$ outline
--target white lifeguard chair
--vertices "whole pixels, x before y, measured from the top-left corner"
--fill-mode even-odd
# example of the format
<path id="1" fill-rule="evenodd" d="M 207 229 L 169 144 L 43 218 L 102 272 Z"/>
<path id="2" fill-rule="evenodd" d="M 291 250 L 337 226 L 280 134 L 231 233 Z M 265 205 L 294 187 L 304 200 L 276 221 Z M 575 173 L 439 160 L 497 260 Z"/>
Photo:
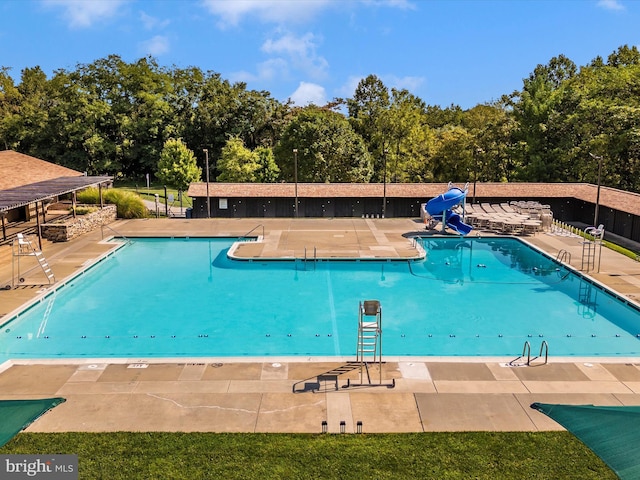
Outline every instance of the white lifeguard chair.
<path id="1" fill-rule="evenodd" d="M 358 323 L 358 333 L 356 355 L 356 360 L 360 365 L 360 384 L 351 384 L 349 380 L 346 387 L 355 386 L 371 386 L 382 385 L 382 308 L 379 300 L 367 300 L 359 302 Z M 379 371 L 379 384 L 373 384 L 370 378 L 368 368 L 369 363 L 377 363 Z M 366 370 L 368 383 L 364 383 L 364 374 Z M 392 388 L 396 385 L 393 379 L 392 384 L 385 386 Z"/>
<path id="2" fill-rule="evenodd" d="M 15 289 L 16 283 L 23 284 L 25 281 L 25 275 L 34 269 L 40 268 L 46 278 L 47 285 L 52 285 L 56 282 L 55 277 L 42 251 L 36 248 L 28 236 L 18 233 L 12 245 L 12 282 L 11 287 Z M 37 265 L 31 265 L 24 273 L 21 269 L 21 258 L 34 258 Z M 34 285 L 44 285 L 44 282 L 38 282 Z"/>

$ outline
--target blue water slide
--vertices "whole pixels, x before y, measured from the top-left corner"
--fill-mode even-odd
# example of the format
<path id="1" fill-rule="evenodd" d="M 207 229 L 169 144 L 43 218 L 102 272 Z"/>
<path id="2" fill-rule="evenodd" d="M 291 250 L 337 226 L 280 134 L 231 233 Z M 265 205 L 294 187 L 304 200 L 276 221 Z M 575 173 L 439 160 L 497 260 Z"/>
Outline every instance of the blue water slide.
<path id="1" fill-rule="evenodd" d="M 448 191 L 428 201 L 426 205 L 426 211 L 435 219 L 441 221 L 459 234 L 466 235 L 472 231 L 473 227 L 464 223 L 459 215 L 450 210 L 465 201 L 467 192 L 457 187 L 451 187 Z"/>

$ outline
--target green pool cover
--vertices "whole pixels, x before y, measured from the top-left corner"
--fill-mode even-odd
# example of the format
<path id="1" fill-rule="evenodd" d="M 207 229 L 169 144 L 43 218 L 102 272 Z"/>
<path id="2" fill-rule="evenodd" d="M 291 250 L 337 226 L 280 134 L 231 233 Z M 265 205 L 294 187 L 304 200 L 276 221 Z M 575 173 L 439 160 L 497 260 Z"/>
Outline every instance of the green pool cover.
<path id="1" fill-rule="evenodd" d="M 640 479 L 640 406 L 605 406 L 583 405 L 565 405 L 533 403 L 531 407 L 547 415 L 565 428 L 579 439 L 607 464 L 622 480 Z"/>
<path id="2" fill-rule="evenodd" d="M 54 398 L 27 400 L 0 400 L 0 447 L 4 445 L 8 442 L 18 433 L 29 425 L 44 413 L 67 400 L 63 398 L 58 397 Z"/>

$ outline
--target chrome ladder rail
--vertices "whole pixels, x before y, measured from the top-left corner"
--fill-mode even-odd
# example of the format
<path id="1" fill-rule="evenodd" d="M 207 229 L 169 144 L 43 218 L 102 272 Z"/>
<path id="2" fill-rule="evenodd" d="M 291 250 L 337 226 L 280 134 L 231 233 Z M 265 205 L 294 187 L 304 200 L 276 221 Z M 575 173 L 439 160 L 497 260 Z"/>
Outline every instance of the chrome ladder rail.
<path id="1" fill-rule="evenodd" d="M 522 359 L 525 358 L 525 353 L 527 359 L 526 363 L 527 367 L 530 363 L 531 359 L 531 348 L 530 343 L 529 341 L 525 341 L 523 348 L 522 354 L 518 357 L 510 361 L 509 364 L 511 366 L 518 366 L 517 362 Z"/>
<path id="2" fill-rule="evenodd" d="M 571 253 L 565 249 L 561 249 L 558 253 L 556 259 L 559 262 L 567 264 L 571 264 Z"/>
<path id="3" fill-rule="evenodd" d="M 125 240 L 125 243 L 133 243 L 133 241 L 113 228 L 108 225 L 102 224 L 101 227 L 101 236 L 103 241 L 105 237 L 104 232 L 104 228 L 106 228 L 112 232 L 119 237 Z"/>
<path id="4" fill-rule="evenodd" d="M 244 239 L 252 233 L 257 229 L 261 227 L 262 229 L 262 238 L 264 238 L 265 234 L 265 228 L 263 224 L 260 224 L 256 226 L 243 235 L 239 237 L 238 236 L 238 241 Z"/>

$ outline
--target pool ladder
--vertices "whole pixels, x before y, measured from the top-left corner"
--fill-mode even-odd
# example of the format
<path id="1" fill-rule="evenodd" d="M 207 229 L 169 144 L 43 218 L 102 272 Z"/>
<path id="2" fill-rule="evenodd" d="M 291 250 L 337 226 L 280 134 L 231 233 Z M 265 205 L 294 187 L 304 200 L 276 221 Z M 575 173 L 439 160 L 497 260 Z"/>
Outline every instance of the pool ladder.
<path id="1" fill-rule="evenodd" d="M 529 341 L 525 341 L 523 348 L 522 355 L 509 362 L 509 366 L 532 366 L 532 362 L 542 357 L 544 351 L 544 362 L 538 365 L 544 365 L 548 363 L 548 352 L 549 348 L 546 340 L 543 340 L 540 347 L 539 355 L 535 357 L 531 358 L 531 346 Z M 521 362 L 526 356 L 526 363 Z"/>
<path id="2" fill-rule="evenodd" d="M 571 253 L 564 249 L 561 249 L 558 253 L 556 259 L 559 262 L 565 263 L 570 265 L 571 263 Z"/>
<path id="3" fill-rule="evenodd" d="M 307 252 L 307 248 L 305 245 L 304 250 L 304 254 L 303 258 L 299 259 L 303 262 L 305 272 L 307 269 L 307 262 L 309 261 L 313 261 L 313 267 L 314 271 L 316 269 L 317 257 L 317 247 L 313 246 L 313 257 L 308 257 Z"/>

